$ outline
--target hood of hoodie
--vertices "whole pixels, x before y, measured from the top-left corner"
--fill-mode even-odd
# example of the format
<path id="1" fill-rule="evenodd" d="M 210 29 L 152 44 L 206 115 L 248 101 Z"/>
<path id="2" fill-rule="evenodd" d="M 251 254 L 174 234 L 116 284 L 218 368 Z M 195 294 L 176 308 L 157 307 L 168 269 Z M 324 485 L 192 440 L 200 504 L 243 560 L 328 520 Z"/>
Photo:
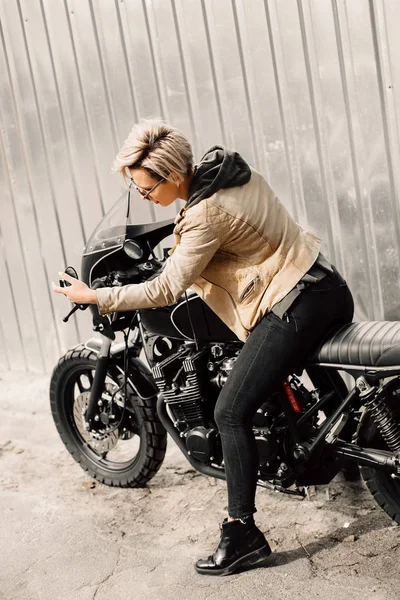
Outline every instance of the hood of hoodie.
<path id="1" fill-rule="evenodd" d="M 191 207 L 202 200 L 211 196 L 220 189 L 243 185 L 247 183 L 251 177 L 251 171 L 249 165 L 237 152 L 233 152 L 221 146 L 216 145 L 209 149 L 201 159 L 200 163 L 195 166 L 193 178 L 189 187 L 188 200 L 186 203 L 185 208 Z"/>

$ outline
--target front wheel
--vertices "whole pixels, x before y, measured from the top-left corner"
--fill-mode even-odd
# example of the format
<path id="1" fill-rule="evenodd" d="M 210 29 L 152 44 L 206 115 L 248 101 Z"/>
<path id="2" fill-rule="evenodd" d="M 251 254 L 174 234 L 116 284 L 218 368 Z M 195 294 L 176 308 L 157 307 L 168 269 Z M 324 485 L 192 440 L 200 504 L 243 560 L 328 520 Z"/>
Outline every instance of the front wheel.
<path id="1" fill-rule="evenodd" d="M 85 416 L 96 367 L 96 354 L 82 346 L 69 351 L 62 357 L 53 371 L 50 384 L 50 399 L 52 415 L 59 434 L 68 451 L 83 469 L 100 482 L 110 486 L 129 487 L 143 487 L 156 474 L 164 459 L 167 441 L 167 434 L 157 415 L 156 408 L 156 396 L 145 400 L 136 395 L 128 382 L 125 399 L 124 394 L 124 376 L 112 367 L 108 373 L 99 406 L 99 417 L 95 431 L 85 429 Z"/>

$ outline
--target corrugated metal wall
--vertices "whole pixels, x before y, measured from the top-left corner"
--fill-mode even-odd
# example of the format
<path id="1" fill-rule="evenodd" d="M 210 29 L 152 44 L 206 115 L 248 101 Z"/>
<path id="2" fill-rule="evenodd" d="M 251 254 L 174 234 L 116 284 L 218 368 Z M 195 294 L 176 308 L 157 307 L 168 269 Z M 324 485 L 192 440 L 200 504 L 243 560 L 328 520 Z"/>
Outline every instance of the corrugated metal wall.
<path id="1" fill-rule="evenodd" d="M 111 206 L 121 191 L 121 183 L 109 173 L 114 156 L 139 116 L 163 116 L 192 139 L 197 160 L 210 145 L 222 143 L 238 151 L 263 174 L 298 221 L 318 233 L 324 240 L 323 250 L 346 276 L 355 295 L 357 319 L 399 319 L 399 210 L 398 187 L 399 159 L 400 41 L 400 1 L 391 0 L 0 0 L 1 37 L 0 60 L 0 273 L 2 290 L 0 300 L 0 367 L 48 371 L 65 349 L 90 334 L 89 317 L 85 312 L 65 326 L 60 320 L 69 308 L 67 300 L 50 292 L 50 283 L 65 264 L 79 265 L 83 244 L 103 213 Z M 177 210 L 157 208 L 155 213 L 141 214 L 141 219 L 166 219 Z"/>

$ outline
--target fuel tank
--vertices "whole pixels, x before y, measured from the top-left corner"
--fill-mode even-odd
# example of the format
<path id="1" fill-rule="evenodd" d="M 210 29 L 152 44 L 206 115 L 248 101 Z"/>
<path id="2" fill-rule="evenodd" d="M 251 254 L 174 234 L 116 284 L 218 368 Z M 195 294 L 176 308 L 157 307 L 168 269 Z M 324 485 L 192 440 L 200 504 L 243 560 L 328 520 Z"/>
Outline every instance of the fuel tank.
<path id="1" fill-rule="evenodd" d="M 206 342 L 237 342 L 242 343 L 237 337 L 209 307 L 204 302 L 194 291 L 189 288 L 187 292 L 187 302 L 184 295 L 179 299 L 177 303 L 166 307 L 159 307 L 148 309 L 141 309 L 140 312 L 142 322 L 147 332 L 181 340 L 194 340 L 193 329 L 198 340 Z"/>

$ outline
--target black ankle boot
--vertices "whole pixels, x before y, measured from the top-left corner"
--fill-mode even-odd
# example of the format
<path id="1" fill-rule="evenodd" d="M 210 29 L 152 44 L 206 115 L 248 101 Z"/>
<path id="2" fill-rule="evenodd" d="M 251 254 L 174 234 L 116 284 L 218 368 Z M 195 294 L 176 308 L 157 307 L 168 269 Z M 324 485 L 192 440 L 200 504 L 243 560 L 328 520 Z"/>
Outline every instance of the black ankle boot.
<path id="1" fill-rule="evenodd" d="M 271 553 L 271 549 L 263 534 L 255 525 L 253 515 L 241 520 L 229 521 L 225 518 L 220 529 L 222 530 L 221 539 L 217 549 L 214 554 L 205 559 L 198 560 L 195 566 L 197 572 L 201 574 L 218 575 L 228 575 L 240 568 L 254 567 L 264 565 L 267 559 Z"/>

